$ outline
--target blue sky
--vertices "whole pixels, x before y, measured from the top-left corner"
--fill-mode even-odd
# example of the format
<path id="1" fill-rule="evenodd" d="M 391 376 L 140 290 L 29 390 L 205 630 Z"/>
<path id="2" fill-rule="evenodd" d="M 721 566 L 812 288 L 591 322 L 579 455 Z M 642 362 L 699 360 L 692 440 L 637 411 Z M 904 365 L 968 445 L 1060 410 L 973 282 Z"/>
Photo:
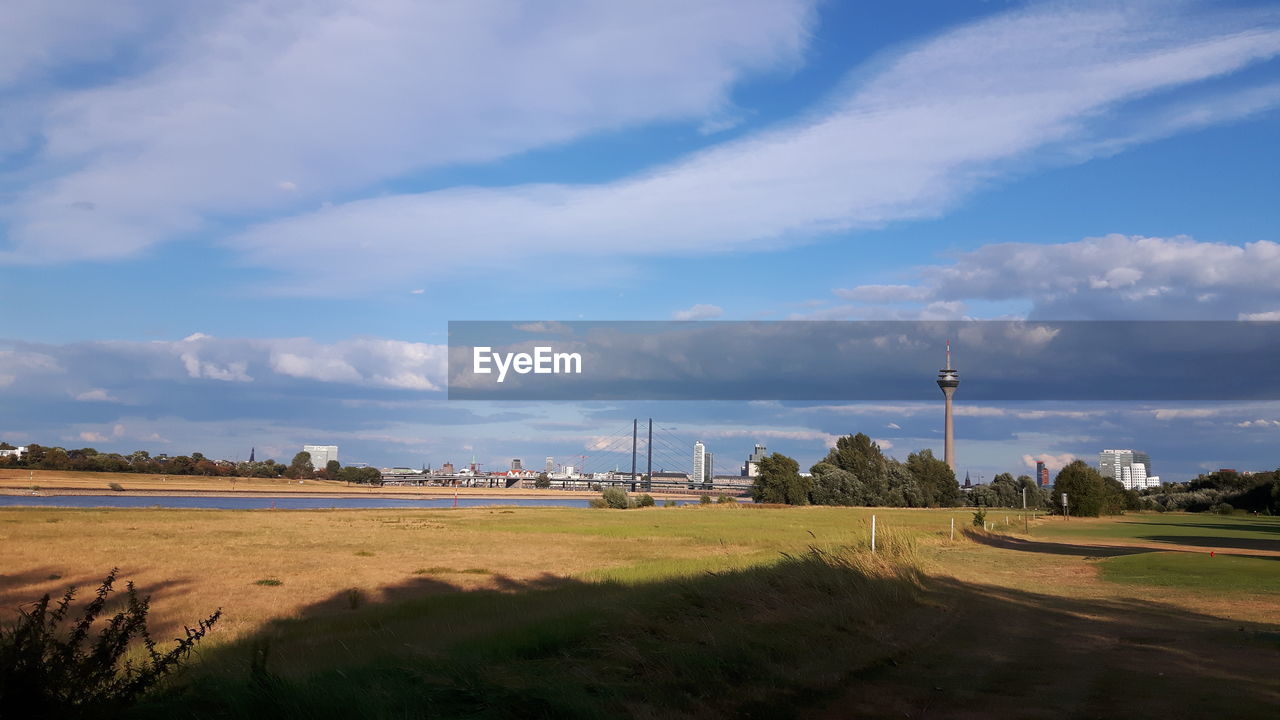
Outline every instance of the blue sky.
<path id="1" fill-rule="evenodd" d="M 812 464 L 835 435 L 864 430 L 898 455 L 940 443 L 937 408 L 910 404 L 795 407 L 768 403 L 504 404 L 448 402 L 441 388 L 447 321 L 517 319 L 1280 319 L 1280 169 L 1280 13 L 1269 3 L 755 2 L 421 4 L 405 0 L 205 3 L 196 8 L 144 0 L 106 4 L 17 2 L 0 40 L 0 440 L 243 458 L 251 445 L 284 459 L 303 443 L 339 444 L 344 459 L 385 465 L 580 456 L 632 416 L 653 417 L 737 463 L 757 440 Z M 1256 404 L 1004 407 L 970 404 L 958 424 L 960 466 L 978 476 L 1130 445 L 1150 451 L 1156 472 L 1177 480 L 1209 467 L 1274 468 L 1280 406 Z"/>

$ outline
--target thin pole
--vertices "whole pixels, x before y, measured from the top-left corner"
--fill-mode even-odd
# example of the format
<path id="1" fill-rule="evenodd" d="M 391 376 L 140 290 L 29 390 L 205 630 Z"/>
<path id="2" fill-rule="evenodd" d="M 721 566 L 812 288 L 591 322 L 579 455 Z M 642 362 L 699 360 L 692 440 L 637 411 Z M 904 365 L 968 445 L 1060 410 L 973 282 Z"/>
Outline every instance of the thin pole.
<path id="1" fill-rule="evenodd" d="M 646 490 L 652 490 L 652 442 L 653 428 L 652 417 L 648 422 L 647 462 L 647 473 Z"/>
<path id="2" fill-rule="evenodd" d="M 950 541 L 954 541 L 955 522 L 955 518 L 953 516 L 950 520 Z"/>
<path id="3" fill-rule="evenodd" d="M 875 553 L 876 549 L 876 532 L 877 526 L 876 519 L 876 515 L 873 514 L 871 518 L 871 552 Z"/>
<path id="4" fill-rule="evenodd" d="M 635 489 L 637 457 L 638 419 L 633 419 L 633 442 L 632 455 L 631 478 L 631 490 L 634 491 Z"/>

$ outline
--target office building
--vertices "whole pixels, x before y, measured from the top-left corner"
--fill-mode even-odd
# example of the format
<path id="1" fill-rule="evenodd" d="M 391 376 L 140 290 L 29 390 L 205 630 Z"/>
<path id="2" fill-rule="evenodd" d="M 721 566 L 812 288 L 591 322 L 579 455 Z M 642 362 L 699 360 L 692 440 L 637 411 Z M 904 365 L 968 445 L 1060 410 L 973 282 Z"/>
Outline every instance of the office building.
<path id="1" fill-rule="evenodd" d="M 328 461 L 338 461 L 338 446 L 334 445 L 328 445 L 324 446 L 316 445 L 304 445 L 302 450 L 310 454 L 312 466 L 318 469 L 326 468 Z"/>
<path id="2" fill-rule="evenodd" d="M 706 469 L 706 452 L 704 444 L 700 441 L 694 443 L 693 452 L 693 463 L 691 476 L 691 480 L 696 483 L 704 482 L 707 476 Z"/>
<path id="3" fill-rule="evenodd" d="M 512 458 L 510 469 L 513 471 L 522 471 L 522 463 L 521 459 L 517 458 Z"/>
<path id="4" fill-rule="evenodd" d="M 1043 461 L 1036 461 L 1036 481 L 1038 485 L 1043 487 L 1049 485 L 1049 471 L 1046 465 Z"/>
<path id="5" fill-rule="evenodd" d="M 741 473 L 743 477 L 753 478 L 759 476 L 759 464 L 766 456 L 766 446 L 759 444 L 755 444 L 754 449 L 744 464 Z"/>
<path id="6" fill-rule="evenodd" d="M 1104 449 L 1099 455 L 1098 469 L 1102 476 L 1117 480 L 1127 490 L 1139 490 L 1160 486 L 1160 477 L 1151 474 L 1150 458 L 1147 453 L 1128 449 Z"/>

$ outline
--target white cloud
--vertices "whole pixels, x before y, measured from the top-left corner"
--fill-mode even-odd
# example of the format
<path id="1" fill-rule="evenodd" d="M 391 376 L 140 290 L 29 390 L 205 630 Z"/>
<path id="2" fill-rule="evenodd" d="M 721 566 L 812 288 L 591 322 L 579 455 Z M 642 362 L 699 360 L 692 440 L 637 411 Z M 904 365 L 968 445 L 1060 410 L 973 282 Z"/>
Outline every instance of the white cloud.
<path id="1" fill-rule="evenodd" d="M 88 442 L 107 442 L 108 438 L 104 435 L 100 433 L 89 431 L 82 432 L 77 436 L 81 441 Z"/>
<path id="2" fill-rule="evenodd" d="M 85 402 L 118 402 L 118 399 L 112 396 L 107 390 L 100 388 L 94 388 L 74 395 L 74 399 Z"/>
<path id="3" fill-rule="evenodd" d="M 1023 455 L 1022 459 L 1025 466 L 1030 469 L 1034 469 L 1037 462 L 1044 462 L 1047 468 L 1052 472 L 1056 472 L 1077 459 L 1075 455 L 1068 453 L 1055 455 L 1053 454 Z"/>
<path id="4" fill-rule="evenodd" d="M 487 161 L 592 133 L 657 121 L 699 121 L 724 115 L 731 87 L 750 73 L 795 67 L 808 40 L 812 0 L 661 0 L 643 3 L 604 3 L 576 0 L 536 3 L 500 2 L 431 3 L 413 0 L 237 1 L 213 4 L 134 3 L 127 7 L 84 0 L 70 3 L 24 3 L 23 20 L 0 37 L 0 82 L 83 62 L 113 60 L 113 49 L 129 47 L 128 63 L 106 66 L 139 70 L 94 87 L 59 90 L 38 87 L 26 135 L 40 137 L 42 152 L 24 172 L 38 181 L 8 209 L 10 250 L 0 260 L 16 263 L 123 256 L 203 227 L 208 218 L 303 210 L 423 168 Z"/>
<path id="5" fill-rule="evenodd" d="M 1239 313 L 1237 319 L 1243 321 L 1280 321 L 1280 310 L 1250 313 Z"/>
<path id="6" fill-rule="evenodd" d="M 891 422 L 885 426 L 889 429 L 901 430 L 901 426 L 896 423 Z"/>
<path id="7" fill-rule="evenodd" d="M 1198 241 L 1184 236 L 1170 238 L 1112 235 L 1056 244 L 1008 243 L 987 245 L 956 255 L 951 263 L 918 268 L 919 285 L 894 286 L 893 293 L 884 293 L 884 286 L 872 285 L 834 291 L 848 298 L 880 298 L 885 302 L 927 302 L 925 309 L 946 302 L 1022 300 L 1031 303 L 1031 316 L 1060 320 L 1079 319 L 1280 319 L 1280 312 L 1248 312 L 1260 305 L 1274 307 L 1280 300 L 1280 287 L 1269 279 L 1280 275 L 1280 243 L 1265 241 L 1236 245 Z"/>
<path id="8" fill-rule="evenodd" d="M 1236 426 L 1242 428 L 1259 427 L 1263 428 L 1270 427 L 1280 428 L 1280 420 L 1269 420 L 1260 418 L 1255 420 L 1249 420 L 1237 423 Z"/>
<path id="9" fill-rule="evenodd" d="M 718 318 L 723 315 L 723 309 L 719 306 L 708 304 L 695 304 L 689 308 L 676 311 L 672 314 L 672 318 L 677 321 L 706 320 Z"/>
<path id="10" fill-rule="evenodd" d="M 1280 32 L 1271 16 L 1185 14 L 1182 7 L 1043 4 L 1004 14 L 946 33 L 875 65 L 878 71 L 832 100 L 827 111 L 803 122 L 732 141 L 650 172 L 600 185 L 575 186 L 546 184 L 499 188 L 453 189 L 356 201 L 255 226 L 230 243 L 255 264 L 294 271 L 312 290 L 327 282 L 322 276 L 339 268 L 349 284 L 434 268 L 541 255 L 604 259 L 626 254 L 673 256 L 768 248 L 903 219 L 936 216 L 994 179 L 1036 163 L 1077 162 L 1151 137 L 1131 134 L 1130 101 L 1148 100 L 1140 112 L 1147 115 L 1168 98 L 1148 96 L 1224 76 L 1280 53 Z M 1280 103 L 1280 87 L 1248 88 L 1256 102 L 1228 105 L 1248 114 Z M 1216 112 L 1197 115 L 1184 108 L 1183 114 L 1218 122 L 1229 118 Z M 941 297 L 938 311 L 954 316 L 953 298 Z M 351 254 L 352 238 L 360 238 L 360 253 Z M 1123 284 L 1123 273 L 1106 282 Z"/>

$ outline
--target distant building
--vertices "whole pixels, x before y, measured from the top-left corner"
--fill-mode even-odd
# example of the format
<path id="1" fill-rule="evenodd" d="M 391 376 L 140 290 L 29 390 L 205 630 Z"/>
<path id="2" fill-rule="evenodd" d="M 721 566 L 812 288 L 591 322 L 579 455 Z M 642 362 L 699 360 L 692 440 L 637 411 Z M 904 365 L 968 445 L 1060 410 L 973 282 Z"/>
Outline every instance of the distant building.
<path id="1" fill-rule="evenodd" d="M 712 483 L 714 476 L 714 454 L 706 451 L 705 456 L 704 469 L 702 477 L 702 481 L 707 484 Z"/>
<path id="2" fill-rule="evenodd" d="M 759 464 L 766 456 L 766 449 L 764 445 L 759 444 L 755 444 L 754 449 L 747 459 L 742 468 L 741 475 L 745 477 L 753 478 L 759 476 Z"/>
<path id="3" fill-rule="evenodd" d="M 554 458 L 549 456 L 545 460 L 544 472 L 548 474 L 555 472 L 555 465 Z"/>
<path id="4" fill-rule="evenodd" d="M 11 446 L 7 448 L 0 448 L 0 457 L 15 457 L 20 458 L 28 452 L 28 446 L 19 446 L 15 447 Z"/>
<path id="5" fill-rule="evenodd" d="M 1099 471 L 1102 476 L 1117 480 L 1127 490 L 1138 490 L 1160 486 L 1160 477 L 1150 474 L 1150 458 L 1147 453 L 1128 449 L 1105 449 L 1099 455 Z"/>
<path id="6" fill-rule="evenodd" d="M 692 481 L 698 483 L 705 482 L 708 476 L 706 470 L 707 467 L 706 458 L 707 453 L 704 445 L 701 441 L 696 441 L 693 447 Z"/>
<path id="7" fill-rule="evenodd" d="M 511 461 L 511 465 L 510 469 L 516 471 L 522 471 L 522 463 L 521 459 L 517 458 L 513 458 Z"/>
<path id="8" fill-rule="evenodd" d="M 1036 461 L 1036 481 L 1041 486 L 1049 486 L 1049 471 L 1046 465 L 1043 461 Z"/>
<path id="9" fill-rule="evenodd" d="M 972 485 L 970 475 L 968 471 L 966 471 L 965 479 L 963 485 L 963 487 L 967 489 L 972 488 Z"/>
<path id="10" fill-rule="evenodd" d="M 456 474 L 454 465 L 450 462 L 445 462 L 441 467 L 439 472 L 443 475 L 452 475 Z"/>
<path id="11" fill-rule="evenodd" d="M 313 468 L 325 468 L 328 462 L 338 460 L 338 446 L 334 445 L 321 446 L 317 445 L 304 445 L 302 450 L 310 454 Z"/>

